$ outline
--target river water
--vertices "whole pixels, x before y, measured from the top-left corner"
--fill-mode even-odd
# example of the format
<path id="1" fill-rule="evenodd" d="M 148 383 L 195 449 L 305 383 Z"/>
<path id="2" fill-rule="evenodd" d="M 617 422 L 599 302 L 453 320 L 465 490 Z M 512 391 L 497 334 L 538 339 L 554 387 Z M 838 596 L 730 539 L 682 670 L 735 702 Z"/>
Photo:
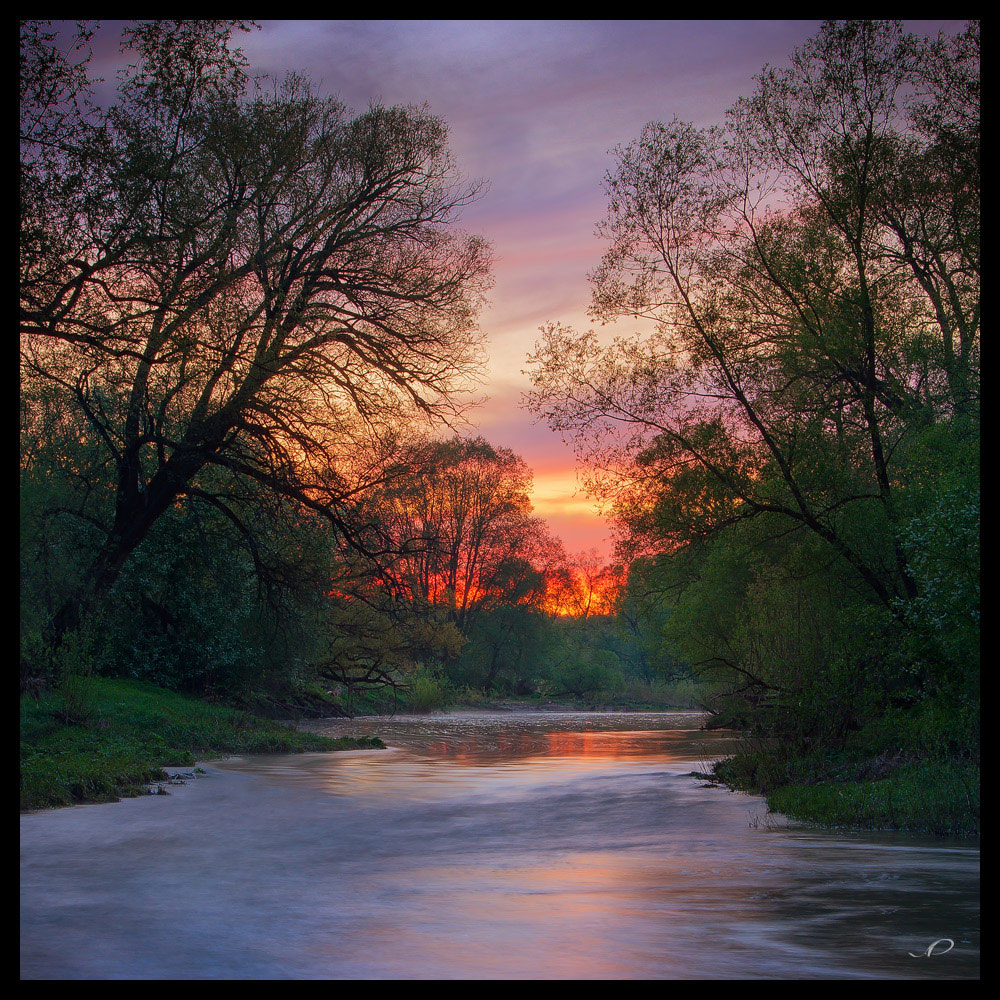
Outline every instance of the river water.
<path id="1" fill-rule="evenodd" d="M 979 970 L 978 842 L 892 834 L 859 834 L 810 830 L 768 814 L 762 799 L 711 787 L 690 775 L 733 748 L 729 734 L 700 732 L 697 714 L 470 713 L 461 715 L 309 723 L 317 732 L 380 734 L 390 750 L 235 758 L 201 765 L 208 772 L 157 796 L 22 815 L 22 978 L 204 978 L 452 978 L 687 979 L 976 978 Z"/>

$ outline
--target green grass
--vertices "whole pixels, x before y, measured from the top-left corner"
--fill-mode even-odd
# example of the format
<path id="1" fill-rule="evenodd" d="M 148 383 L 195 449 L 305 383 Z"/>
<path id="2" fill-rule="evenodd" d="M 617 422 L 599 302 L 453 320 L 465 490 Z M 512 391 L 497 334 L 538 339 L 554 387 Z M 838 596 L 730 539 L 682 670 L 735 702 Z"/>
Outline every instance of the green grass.
<path id="1" fill-rule="evenodd" d="M 935 762 L 925 761 L 898 768 L 886 777 L 876 781 L 828 782 L 811 785 L 789 785 L 776 789 L 766 797 L 770 809 L 794 818 L 826 827 L 848 827 L 862 829 L 905 830 L 957 836 L 978 835 L 980 831 L 979 767 L 963 762 Z"/>
<path id="2" fill-rule="evenodd" d="M 909 831 L 955 836 L 975 836 L 981 833 L 978 704 L 940 695 L 908 708 L 895 708 L 872 714 L 862 725 L 834 739 L 831 735 L 746 736 L 737 754 L 714 765 L 715 776 L 730 787 L 763 795 L 772 811 L 823 827 Z"/>
<path id="3" fill-rule="evenodd" d="M 932 756 L 912 750 L 863 755 L 858 748 L 797 750 L 779 741 L 749 741 L 737 754 L 714 765 L 715 776 L 730 787 L 763 795 L 772 811 L 822 827 L 879 830 L 899 830 L 957 836 L 971 836 L 980 834 L 980 768 L 976 761 L 953 756 Z"/>
<path id="4" fill-rule="evenodd" d="M 150 782 L 163 778 L 162 767 L 192 765 L 198 757 L 226 754 L 323 751 L 382 747 L 381 741 L 371 737 L 333 739 L 303 732 L 229 708 L 216 706 L 139 681 L 75 678 L 70 686 L 49 692 L 38 701 L 23 697 L 20 708 L 20 808 L 33 809 L 84 802 L 112 801 L 124 796 L 144 794 Z"/>

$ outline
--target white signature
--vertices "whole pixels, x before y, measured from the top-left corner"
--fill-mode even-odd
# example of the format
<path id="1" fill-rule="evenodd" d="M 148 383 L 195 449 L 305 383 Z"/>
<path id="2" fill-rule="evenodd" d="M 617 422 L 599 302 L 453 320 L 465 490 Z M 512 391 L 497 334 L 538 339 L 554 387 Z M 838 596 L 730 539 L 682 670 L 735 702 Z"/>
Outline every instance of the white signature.
<path id="1" fill-rule="evenodd" d="M 955 942 L 951 939 L 943 938 L 935 941 L 929 945 L 926 951 L 915 953 L 909 952 L 910 956 L 915 958 L 920 957 L 929 957 L 946 954 L 955 947 Z M 940 945 L 945 945 L 946 943 L 947 947 L 940 950 L 935 950 Z"/>

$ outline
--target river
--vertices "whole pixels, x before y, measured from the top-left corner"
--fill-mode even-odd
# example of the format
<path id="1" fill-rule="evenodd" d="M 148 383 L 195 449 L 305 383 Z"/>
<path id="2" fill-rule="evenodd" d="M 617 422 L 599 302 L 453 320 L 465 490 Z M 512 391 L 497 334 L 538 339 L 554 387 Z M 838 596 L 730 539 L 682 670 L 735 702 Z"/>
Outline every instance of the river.
<path id="1" fill-rule="evenodd" d="M 217 761 L 167 794 L 21 816 L 21 976 L 30 979 L 274 979 L 453 978 L 680 979 L 977 978 L 979 973 L 979 843 L 908 835 L 812 830 L 768 814 L 762 799 L 708 786 L 692 774 L 733 748 L 730 734 L 701 732 L 695 713 L 630 714 L 510 712 L 309 723 L 316 732 L 379 734 L 391 749 L 328 754 L 266 755 Z"/>

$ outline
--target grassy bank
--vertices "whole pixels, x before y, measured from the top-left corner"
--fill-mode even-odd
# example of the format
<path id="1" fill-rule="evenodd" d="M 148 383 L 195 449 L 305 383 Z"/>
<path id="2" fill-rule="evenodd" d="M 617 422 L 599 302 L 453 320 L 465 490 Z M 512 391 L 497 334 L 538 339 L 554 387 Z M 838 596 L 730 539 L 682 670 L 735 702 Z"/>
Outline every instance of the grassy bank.
<path id="1" fill-rule="evenodd" d="M 794 819 L 825 827 L 873 830 L 897 830 L 956 836 L 975 836 L 981 833 L 979 740 L 962 721 L 953 719 L 930 706 L 919 714 L 884 719 L 850 736 L 836 747 L 828 743 L 805 744 L 775 739 L 747 739 L 739 753 L 714 765 L 715 776 L 730 787 L 764 795 L 770 809 Z"/>
<path id="2" fill-rule="evenodd" d="M 716 766 L 715 775 L 731 787 L 764 795 L 771 810 L 801 821 L 828 828 L 911 831 L 956 836 L 974 836 L 980 834 L 979 767 L 968 763 L 923 761 L 910 763 L 877 780 L 830 780 L 817 776 L 771 788 L 763 787 L 751 777 L 746 777 L 746 762 L 731 758 Z"/>
<path id="3" fill-rule="evenodd" d="M 84 802 L 114 801 L 119 797 L 144 794 L 149 783 L 163 777 L 162 767 L 192 765 L 196 758 L 213 755 L 271 752 L 295 752 L 375 748 L 383 745 L 377 738 L 333 739 L 303 732 L 232 709 L 213 705 L 138 681 L 77 678 L 37 700 L 23 697 L 20 708 L 20 808 L 33 809 Z"/>

